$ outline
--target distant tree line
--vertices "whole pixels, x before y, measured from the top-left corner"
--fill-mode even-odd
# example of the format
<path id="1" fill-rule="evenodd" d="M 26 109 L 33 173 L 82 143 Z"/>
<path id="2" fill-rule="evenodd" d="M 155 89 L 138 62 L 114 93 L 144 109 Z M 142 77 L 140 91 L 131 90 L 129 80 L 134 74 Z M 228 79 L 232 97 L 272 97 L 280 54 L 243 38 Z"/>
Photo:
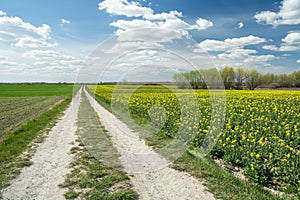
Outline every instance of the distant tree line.
<path id="1" fill-rule="evenodd" d="M 263 74 L 259 73 L 256 69 L 249 70 L 242 67 L 235 69 L 231 67 L 226 67 L 219 71 L 216 69 L 206 69 L 196 70 L 174 74 L 173 77 L 179 88 L 185 88 L 202 89 L 218 87 L 221 85 L 224 85 L 225 89 L 235 89 L 239 90 L 244 89 L 248 89 L 253 90 L 258 87 L 263 88 L 281 88 L 300 87 L 300 70 L 289 74 L 282 74 L 276 75 L 271 73 Z"/>

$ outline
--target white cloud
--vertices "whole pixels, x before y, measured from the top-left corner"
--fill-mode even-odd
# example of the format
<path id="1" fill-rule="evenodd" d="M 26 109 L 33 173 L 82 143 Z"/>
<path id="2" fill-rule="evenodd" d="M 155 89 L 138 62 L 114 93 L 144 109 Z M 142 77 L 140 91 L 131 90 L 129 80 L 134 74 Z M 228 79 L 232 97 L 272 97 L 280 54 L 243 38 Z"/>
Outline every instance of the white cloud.
<path id="1" fill-rule="evenodd" d="M 237 26 L 238 29 L 240 29 L 244 27 L 244 23 L 243 22 L 239 22 Z"/>
<path id="2" fill-rule="evenodd" d="M 160 49 L 165 47 L 162 43 L 168 42 L 168 43 L 172 42 L 172 40 L 181 38 L 181 34 L 180 33 L 165 29 L 151 28 L 147 28 L 143 29 L 139 29 L 132 31 L 122 31 L 118 33 L 114 41 L 110 42 L 109 48 L 108 46 L 105 51 L 107 53 L 115 53 L 131 51 L 135 49 L 142 48 L 156 48 Z"/>
<path id="3" fill-rule="evenodd" d="M 249 36 L 237 38 L 230 38 L 223 40 L 225 41 L 213 40 L 205 40 L 199 43 L 196 48 L 195 50 L 196 52 L 198 51 L 200 52 L 204 50 L 207 51 L 230 51 L 234 49 L 240 49 L 246 46 L 250 45 L 254 45 L 266 42 L 266 39 L 251 35 L 249 35 Z"/>
<path id="4" fill-rule="evenodd" d="M 300 59 L 295 62 L 300 63 Z"/>
<path id="5" fill-rule="evenodd" d="M 35 48 L 48 47 L 52 47 L 57 46 L 57 43 L 49 43 L 49 42 L 38 39 L 36 39 L 28 37 L 23 37 L 25 38 L 19 38 L 17 42 L 14 45 L 17 47 L 26 47 Z"/>
<path id="6" fill-rule="evenodd" d="M 50 35 L 51 29 L 49 25 L 45 24 L 39 27 L 33 26 L 32 24 L 24 22 L 21 18 L 17 17 L 13 17 L 3 16 L 1 17 L 0 18 L 0 28 L 2 32 L 16 33 L 19 35 L 24 35 L 29 34 L 33 36 L 38 36 L 45 39 L 50 38 Z"/>
<path id="7" fill-rule="evenodd" d="M 273 55 L 257 55 L 253 56 L 249 56 L 246 60 L 245 58 L 245 62 L 252 62 L 256 63 L 259 62 L 261 63 L 276 59 L 277 58 Z"/>
<path id="8" fill-rule="evenodd" d="M 118 43 L 109 50 L 105 51 L 112 53 L 123 52 L 132 49 L 150 47 L 163 48 L 164 44 L 161 43 L 171 43 L 174 39 L 190 38 L 189 30 L 204 30 L 213 26 L 212 22 L 206 19 L 200 18 L 197 19 L 193 25 L 183 20 L 183 14 L 176 10 L 168 12 L 155 13 L 153 9 L 146 7 L 135 1 L 123 0 L 105 0 L 99 3 L 99 9 L 103 10 L 112 15 L 122 15 L 131 18 L 129 19 L 120 19 L 113 22 L 110 25 L 117 28 L 116 33 Z"/>
<path id="9" fill-rule="evenodd" d="M 7 13 L 1 10 L 0 11 L 0 16 L 5 16 L 6 14 Z"/>
<path id="10" fill-rule="evenodd" d="M 104 0 L 98 4 L 99 8 L 99 10 L 106 10 L 106 12 L 112 15 L 124 15 L 128 17 L 138 17 L 148 15 L 150 16 L 153 15 L 153 11 L 151 8 L 143 7 L 137 2 L 133 1 L 134 2 L 130 2 L 126 0 Z"/>
<path id="11" fill-rule="evenodd" d="M 225 52 L 218 55 L 216 57 L 222 60 L 230 60 L 239 63 L 264 63 L 271 60 L 275 59 L 277 58 L 273 55 L 267 54 L 269 55 L 257 55 L 257 51 L 256 50 L 248 49 L 236 49 L 234 50 Z"/>
<path id="12" fill-rule="evenodd" d="M 21 56 L 26 60 L 30 60 L 30 67 L 26 69 L 26 73 L 38 73 L 42 77 L 46 77 L 46 80 L 50 79 L 51 80 L 57 80 L 58 77 L 60 80 L 66 80 L 73 81 L 80 69 L 80 68 L 84 63 L 84 61 L 75 57 L 69 55 L 61 52 L 57 50 L 52 50 L 32 50 L 24 52 Z"/>
<path id="13" fill-rule="evenodd" d="M 2 42 L 18 47 L 24 47 L 33 48 L 48 47 L 55 46 L 56 44 L 52 42 L 52 40 L 50 36 L 51 30 L 50 26 L 46 24 L 44 24 L 40 26 L 35 26 L 29 23 L 24 22 L 21 18 L 17 17 L 2 16 L 1 18 L 0 16 L 0 36 L 1 42 Z"/>
<path id="14" fill-rule="evenodd" d="M 286 45 L 282 45 L 279 49 L 278 51 L 295 51 L 300 50 L 300 46 L 294 46 Z"/>
<path id="15" fill-rule="evenodd" d="M 35 64 L 40 64 L 42 63 L 48 65 L 63 65 L 76 64 L 74 65 L 78 64 L 79 65 L 83 63 L 83 61 L 72 56 L 68 55 L 67 55 L 56 50 L 30 50 L 32 51 L 28 51 L 23 54 L 23 57 L 30 57 L 36 60 Z"/>
<path id="16" fill-rule="evenodd" d="M 290 32 L 287 36 L 281 39 L 282 43 L 279 47 L 278 47 L 274 45 L 268 45 L 261 47 L 266 50 L 277 51 L 295 51 L 300 50 L 300 32 Z"/>
<path id="17" fill-rule="evenodd" d="M 70 21 L 63 18 L 61 20 L 61 24 L 71 24 L 71 22 Z"/>
<path id="18" fill-rule="evenodd" d="M 287 44 L 291 45 L 295 45 L 300 44 L 300 32 L 290 32 L 286 37 L 281 40 Z"/>
<path id="19" fill-rule="evenodd" d="M 157 46 L 161 46 L 162 45 L 158 43 L 165 42 L 171 42 L 173 38 L 174 39 L 178 39 L 181 38 L 181 34 L 177 32 L 175 32 L 171 30 L 165 29 L 150 28 L 147 28 L 143 29 L 138 29 L 138 30 L 122 32 L 122 33 L 118 35 L 118 42 L 145 42 L 150 44 L 146 46 L 151 46 L 151 44 L 157 44 Z"/>
<path id="20" fill-rule="evenodd" d="M 153 14 L 154 11 L 152 9 L 152 14 L 147 14 L 143 16 L 145 19 L 152 20 L 168 20 L 175 19 L 183 17 L 183 16 L 182 12 L 179 12 L 175 10 L 174 11 L 170 11 L 169 13 L 164 12 L 156 14 Z"/>
<path id="21" fill-rule="evenodd" d="M 233 50 L 227 51 L 224 53 L 219 54 L 216 56 L 220 59 L 244 59 L 248 57 L 248 56 L 252 54 L 256 54 L 257 52 L 256 50 L 246 49 L 235 49 Z"/>
<path id="22" fill-rule="evenodd" d="M 263 49 L 268 50 L 277 51 L 280 49 L 274 45 L 266 45 L 262 47 Z"/>
<path id="23" fill-rule="evenodd" d="M 159 28 L 170 29 L 179 32 L 183 35 L 188 36 L 188 30 L 204 30 L 213 26 L 212 22 L 206 19 L 200 18 L 196 20 L 195 24 L 190 24 L 181 19 L 184 15 L 182 13 L 175 10 L 169 12 L 155 13 L 154 14 L 154 10 L 148 7 L 144 7 L 139 3 L 135 1 L 121 0 L 104 0 L 98 4 L 100 10 L 104 10 L 108 13 L 112 15 L 123 15 L 127 17 L 140 17 L 144 19 L 122 20 L 118 20 L 110 24 L 116 27 L 123 31 L 141 28 Z"/>
<path id="24" fill-rule="evenodd" d="M 283 25 L 295 25 L 300 24 L 300 0 L 283 0 L 280 7 L 279 8 L 279 12 L 268 11 L 264 11 L 257 13 L 254 17 L 258 23 L 264 23 L 269 24 L 274 26 Z"/>
<path id="25" fill-rule="evenodd" d="M 176 10 L 174 10 L 167 12 L 162 12 L 156 13 L 152 8 L 143 6 L 138 2 L 134 0 L 104 0 L 98 4 L 99 10 L 103 10 L 112 15 L 123 16 L 129 17 L 126 19 L 119 19 L 111 23 L 110 25 L 117 28 L 115 32 L 116 40 L 111 42 L 108 48 L 103 51 L 107 54 L 116 54 L 116 55 L 142 48 L 152 48 L 163 49 L 176 44 L 175 40 L 185 40 L 191 38 L 189 31 L 194 30 L 204 30 L 213 26 L 213 22 L 199 17 L 194 23 L 187 23 L 183 18 L 183 13 Z M 114 57 L 111 55 L 107 55 L 104 57 Z"/>
<path id="26" fill-rule="evenodd" d="M 59 47 L 59 44 L 51 38 L 51 28 L 48 24 L 43 24 L 39 26 L 32 25 L 31 23 L 25 22 L 19 17 L 12 17 L 5 15 L 0 16 L 0 59 L 1 81 L 58 81 L 67 80 L 71 81 L 76 76 L 75 72 L 80 68 L 84 61 L 64 53 L 62 53 L 53 47 Z"/>
<path id="27" fill-rule="evenodd" d="M 112 26 L 117 27 L 122 30 L 131 30 L 141 28 L 157 28 L 158 26 L 157 24 L 152 22 L 148 20 L 145 20 L 135 19 L 130 21 L 124 20 L 118 20 L 109 24 Z"/>
<path id="28" fill-rule="evenodd" d="M 271 24 L 275 26 L 275 25 L 279 23 L 277 22 L 276 21 L 278 17 L 276 13 L 269 11 L 263 11 L 259 13 L 254 16 L 256 18 L 256 22 L 261 23 Z"/>
<path id="29" fill-rule="evenodd" d="M 203 52 L 207 51 L 211 53 L 213 60 L 217 66 L 221 67 L 226 66 L 244 66 L 248 68 L 267 66 L 269 66 L 268 62 L 277 58 L 273 55 L 269 54 L 263 55 L 258 54 L 257 50 L 248 48 L 252 46 L 250 45 L 255 45 L 267 42 L 265 38 L 258 37 L 256 36 L 250 35 L 245 37 L 235 38 L 228 38 L 222 41 L 218 40 L 205 40 L 197 44 L 194 51 L 199 52 Z"/>
<path id="30" fill-rule="evenodd" d="M 119 28 L 119 30 L 115 33 L 120 33 L 126 31 L 139 29 L 148 28 L 152 28 L 167 29 L 181 33 L 184 36 L 189 36 L 188 30 L 203 30 L 213 26 L 213 22 L 203 19 L 199 19 L 197 20 L 195 25 L 192 25 L 187 23 L 179 18 L 175 18 L 173 19 L 168 19 L 163 21 L 159 21 L 155 20 L 154 21 L 146 19 L 146 20 L 137 19 L 129 20 L 118 20 L 109 24 L 112 26 Z M 162 35 L 161 35 L 161 37 L 166 37 Z"/>
<path id="31" fill-rule="evenodd" d="M 213 26 L 213 23 L 210 21 L 202 18 L 198 18 L 196 21 L 196 25 L 191 26 L 191 28 L 189 29 L 203 30 L 207 29 Z"/>

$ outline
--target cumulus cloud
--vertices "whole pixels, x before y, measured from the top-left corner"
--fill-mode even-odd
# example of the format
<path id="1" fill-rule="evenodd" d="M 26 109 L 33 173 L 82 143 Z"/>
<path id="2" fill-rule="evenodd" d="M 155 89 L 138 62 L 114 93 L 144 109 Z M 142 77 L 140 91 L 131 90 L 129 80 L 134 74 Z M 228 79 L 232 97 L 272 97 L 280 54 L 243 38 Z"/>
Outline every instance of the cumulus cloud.
<path id="1" fill-rule="evenodd" d="M 286 37 L 281 40 L 287 44 L 292 45 L 299 45 L 300 43 L 300 32 L 290 32 Z"/>
<path id="2" fill-rule="evenodd" d="M 278 47 L 274 45 L 266 45 L 262 47 L 262 48 L 266 50 L 277 51 L 295 51 L 300 50 L 300 32 L 291 32 L 287 34 L 286 37 L 285 37 L 281 39 L 282 43 L 279 47 Z"/>
<path id="3" fill-rule="evenodd" d="M 266 62 L 277 58 L 273 55 L 269 54 L 265 55 L 259 55 L 256 49 L 249 49 L 250 45 L 255 45 L 265 43 L 267 39 L 251 35 L 243 37 L 235 38 L 228 38 L 222 41 L 220 40 L 205 40 L 201 42 L 196 45 L 194 51 L 199 52 L 203 52 L 207 51 L 211 54 L 214 61 L 218 66 L 240 66 L 242 65 L 251 68 L 254 66 L 265 66 L 270 65 Z"/>
<path id="4" fill-rule="evenodd" d="M 200 18 L 196 19 L 194 23 L 189 23 L 184 20 L 183 13 L 176 10 L 172 10 L 168 12 L 155 12 L 152 8 L 144 6 L 144 2 L 133 0 L 104 0 L 98 4 L 99 11 L 102 10 L 113 16 L 123 16 L 128 17 L 113 21 L 110 25 L 117 28 L 115 32 L 116 40 L 109 44 L 113 45 L 103 50 L 108 54 L 116 54 L 116 55 L 136 49 L 145 48 L 155 48 L 162 49 L 176 44 L 175 40 L 187 40 L 191 38 L 189 31 L 194 30 L 204 30 L 213 26 L 213 22 L 206 19 Z M 107 55 L 104 57 L 114 57 L 111 55 Z M 177 49 L 178 52 L 179 47 Z"/>
<path id="5" fill-rule="evenodd" d="M 35 26 L 29 23 L 24 22 L 21 18 L 17 17 L 2 16 L 1 18 L 0 16 L 0 35 L 1 41 L 17 47 L 26 47 L 33 48 L 48 47 L 55 46 L 56 44 L 52 42 L 50 34 L 51 30 L 50 26 L 46 24 L 42 24 L 41 26 Z"/>
<path id="6" fill-rule="evenodd" d="M 36 37 L 37 36 L 46 39 L 50 37 L 50 35 L 51 29 L 49 25 L 45 24 L 44 24 L 41 26 L 37 27 L 32 25 L 32 24 L 24 22 L 21 18 L 17 17 L 13 17 L 3 16 L 1 17 L 0 18 L 0 28 L 2 32 L 6 32 L 12 34 L 10 33 L 15 33 L 19 35 L 31 35 Z"/>
<path id="7" fill-rule="evenodd" d="M 268 11 L 264 11 L 257 13 L 254 17 L 258 23 L 262 23 L 269 24 L 274 26 L 283 25 L 296 25 L 300 24 L 300 0 L 283 0 L 280 7 L 279 8 L 279 12 Z"/>
<path id="8" fill-rule="evenodd" d="M 209 28 L 213 26 L 213 23 L 211 21 L 201 18 L 200 18 L 196 20 L 196 24 L 192 26 L 191 27 L 190 29 L 204 30 Z"/>
<path id="9" fill-rule="evenodd" d="M 270 54 L 266 55 L 257 55 L 257 51 L 256 50 L 248 49 L 235 49 L 235 50 L 224 52 L 226 53 L 223 53 L 219 54 L 215 57 L 221 60 L 230 60 L 237 63 L 257 63 L 261 65 L 261 64 L 271 60 L 276 59 L 276 57 L 275 56 Z"/>
<path id="10" fill-rule="evenodd" d="M 174 10 L 169 12 L 155 13 L 153 9 L 143 6 L 139 3 L 135 1 L 121 0 L 105 0 L 100 2 L 98 6 L 99 10 L 104 10 L 108 13 L 112 15 L 119 15 L 129 17 L 143 18 L 142 19 L 122 20 L 117 20 L 110 25 L 119 28 L 118 33 L 124 31 L 136 29 L 141 28 L 159 28 L 168 29 L 180 32 L 183 35 L 188 36 L 188 30 L 204 30 L 209 28 L 213 26 L 213 22 L 206 19 L 201 18 L 197 19 L 194 24 L 190 24 L 182 20 L 183 15 L 181 12 Z"/>
<path id="11" fill-rule="evenodd" d="M 143 7 L 137 2 L 133 1 L 134 2 L 130 2 L 126 0 L 105 0 L 101 2 L 98 5 L 99 10 L 106 10 L 106 12 L 112 15 L 123 15 L 129 17 L 137 17 L 149 15 L 149 16 L 153 15 L 153 11 L 151 8 Z"/>
<path id="12" fill-rule="evenodd" d="M 61 52 L 56 49 L 59 45 L 51 36 L 51 28 L 49 25 L 45 24 L 38 26 L 32 24 L 24 21 L 19 17 L 11 17 L 3 14 L 0 18 L 0 70 L 1 68 L 2 81 L 42 81 L 40 80 L 49 81 L 73 80 L 72 79 L 75 75 L 73 73 L 80 68 L 83 63 L 82 60 Z"/>
<path id="13" fill-rule="evenodd" d="M 246 46 L 250 45 L 254 45 L 266 42 L 266 39 L 251 35 L 249 35 L 249 36 L 237 38 L 228 38 L 223 41 L 215 40 L 205 40 L 199 43 L 196 48 L 195 51 L 199 51 L 200 52 L 204 50 L 207 51 L 230 51 L 236 49 L 240 49 Z"/>
<path id="14" fill-rule="evenodd" d="M 295 61 L 298 63 L 300 63 L 300 60 Z"/>

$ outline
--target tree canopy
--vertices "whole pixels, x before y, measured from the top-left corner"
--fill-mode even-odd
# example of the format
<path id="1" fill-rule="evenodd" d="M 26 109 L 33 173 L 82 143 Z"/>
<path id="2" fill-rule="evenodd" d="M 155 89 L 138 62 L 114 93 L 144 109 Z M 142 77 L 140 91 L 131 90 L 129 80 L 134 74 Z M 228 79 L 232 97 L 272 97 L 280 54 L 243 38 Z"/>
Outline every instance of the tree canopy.
<path id="1" fill-rule="evenodd" d="M 247 88 L 253 90 L 258 87 L 267 88 L 293 87 L 300 87 L 300 71 L 297 71 L 290 74 L 282 74 L 276 75 L 271 73 L 265 74 L 259 73 L 256 69 L 249 70 L 239 66 L 236 70 L 232 67 L 226 67 L 220 70 L 212 68 L 208 69 L 194 70 L 187 72 L 180 73 L 174 74 L 173 77 L 179 88 L 191 88 L 195 89 L 216 88 L 220 88 L 220 85 L 222 85 L 227 89 L 240 89 Z M 222 83 L 219 83 L 221 79 Z"/>

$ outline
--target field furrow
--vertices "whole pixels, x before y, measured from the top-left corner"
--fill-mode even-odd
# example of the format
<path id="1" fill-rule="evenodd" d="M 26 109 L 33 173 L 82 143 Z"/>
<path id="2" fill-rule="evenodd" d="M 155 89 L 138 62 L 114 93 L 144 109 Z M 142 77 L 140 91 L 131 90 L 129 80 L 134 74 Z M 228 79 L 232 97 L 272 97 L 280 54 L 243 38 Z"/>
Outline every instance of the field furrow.
<path id="1" fill-rule="evenodd" d="M 33 119 L 49 109 L 58 102 L 66 98 L 62 96 L 51 96 L 49 97 L 6 97 L 0 98 L 0 136 L 5 134 L 16 129 L 21 125 L 27 121 Z"/>

